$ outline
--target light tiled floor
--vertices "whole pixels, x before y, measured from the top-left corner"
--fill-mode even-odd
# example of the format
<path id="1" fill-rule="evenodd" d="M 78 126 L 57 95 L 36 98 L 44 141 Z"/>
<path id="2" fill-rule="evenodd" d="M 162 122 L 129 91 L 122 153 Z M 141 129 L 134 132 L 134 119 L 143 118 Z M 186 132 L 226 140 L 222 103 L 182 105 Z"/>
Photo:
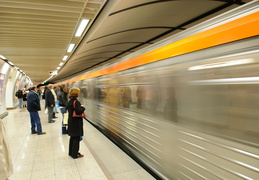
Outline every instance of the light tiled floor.
<path id="1" fill-rule="evenodd" d="M 42 111 L 39 112 L 41 119 L 43 131 L 46 131 L 47 135 L 32 135 L 30 132 L 30 120 L 28 111 L 25 109 L 17 109 L 8 111 L 9 115 L 3 119 L 6 129 L 14 168 L 14 172 L 9 179 L 12 180 L 80 180 L 104 180 L 108 179 L 117 180 L 135 180 L 139 179 L 144 180 L 155 179 L 151 176 L 116 146 L 85 120 L 84 127 L 84 137 L 80 144 L 80 152 L 86 156 L 79 159 L 72 159 L 68 154 L 68 148 L 69 136 L 61 134 L 61 114 L 57 113 L 58 118 L 55 123 L 47 123 L 47 115 Z"/>

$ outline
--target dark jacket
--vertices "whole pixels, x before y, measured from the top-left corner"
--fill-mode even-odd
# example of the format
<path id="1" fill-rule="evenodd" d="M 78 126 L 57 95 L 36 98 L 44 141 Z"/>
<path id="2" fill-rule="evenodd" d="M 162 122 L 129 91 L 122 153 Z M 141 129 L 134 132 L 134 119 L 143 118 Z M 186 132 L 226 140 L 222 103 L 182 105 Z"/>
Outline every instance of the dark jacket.
<path id="1" fill-rule="evenodd" d="M 39 97 L 38 96 L 36 93 L 37 92 L 31 91 L 28 93 L 27 102 L 27 110 L 30 112 L 36 112 L 40 110 L 41 110 Z"/>
<path id="2" fill-rule="evenodd" d="M 23 98 L 23 92 L 20 90 L 18 90 L 15 95 L 17 97 L 20 99 L 21 98 Z"/>
<path id="3" fill-rule="evenodd" d="M 23 97 L 23 101 L 27 101 L 27 94 L 28 93 L 24 92 Z"/>
<path id="4" fill-rule="evenodd" d="M 54 96 L 51 91 L 50 89 L 47 89 L 45 93 L 45 107 L 49 106 L 50 108 L 52 104 L 54 108 L 55 104 L 55 101 Z"/>
<path id="5" fill-rule="evenodd" d="M 59 105 L 62 106 L 67 107 L 68 103 L 67 92 L 61 91 L 60 90 L 57 94 L 57 98 L 59 102 Z"/>
<path id="6" fill-rule="evenodd" d="M 78 115 L 83 113 L 85 109 L 86 108 L 82 107 L 80 102 L 76 99 L 75 98 L 71 98 L 71 99 L 68 103 L 67 109 L 68 109 L 69 116 L 68 117 L 68 135 L 74 137 L 83 136 L 83 118 L 77 117 L 72 117 L 72 116 L 74 110 Z M 73 102 L 76 101 L 75 105 L 75 109 L 73 106 Z"/>

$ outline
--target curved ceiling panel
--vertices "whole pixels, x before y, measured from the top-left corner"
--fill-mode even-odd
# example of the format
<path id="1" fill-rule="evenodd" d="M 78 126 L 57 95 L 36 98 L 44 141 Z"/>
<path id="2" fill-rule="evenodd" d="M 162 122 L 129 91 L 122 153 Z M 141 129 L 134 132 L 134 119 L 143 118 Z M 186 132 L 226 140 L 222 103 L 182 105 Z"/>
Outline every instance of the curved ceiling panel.
<path id="1" fill-rule="evenodd" d="M 1 0 L 0 5 L 0 53 L 22 70 L 35 82 L 41 82 L 50 77 L 49 72 L 57 69 L 60 63 L 64 62 L 64 66 L 61 66 L 56 76 L 51 77 L 50 81 L 59 82 L 79 74 L 84 73 L 92 69 L 114 61 L 129 54 L 174 34 L 189 28 L 205 20 L 251 1 L 252 0 L 203 0 L 199 1 L 181 0 L 109 0 L 32 0 Z M 89 24 L 81 37 L 75 37 L 75 33 L 78 26 L 82 19 L 90 19 Z M 74 43 L 76 48 L 70 53 L 66 52 L 70 43 Z M 61 61 L 64 55 L 68 56 L 67 61 Z"/>
<path id="2" fill-rule="evenodd" d="M 61 70 L 60 70 L 58 75 L 51 80 L 56 81 L 60 81 L 64 80 L 70 76 L 73 76 L 104 64 L 104 63 L 111 62 L 130 53 L 149 45 L 168 36 L 186 29 L 209 17 L 211 18 L 217 14 L 222 13 L 230 9 L 245 3 L 245 1 L 233 1 L 231 2 L 222 0 L 216 1 L 190 1 L 186 0 L 178 1 L 149 1 L 145 0 L 133 1 L 122 0 L 91 37 L 85 42 L 80 45 L 80 50 L 75 53 Z M 69 73 L 70 66 L 76 66 L 80 64 L 80 70 Z M 124 44 L 124 46 L 114 46 L 114 44 Z M 77 62 L 74 65 L 73 61 Z"/>

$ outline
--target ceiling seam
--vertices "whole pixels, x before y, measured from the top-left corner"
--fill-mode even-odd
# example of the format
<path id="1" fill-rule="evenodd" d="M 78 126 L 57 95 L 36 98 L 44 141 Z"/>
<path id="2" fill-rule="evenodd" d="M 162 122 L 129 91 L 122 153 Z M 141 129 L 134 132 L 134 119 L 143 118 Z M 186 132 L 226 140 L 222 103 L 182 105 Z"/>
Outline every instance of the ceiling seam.
<path id="1" fill-rule="evenodd" d="M 155 4 L 160 3 L 168 2 L 177 1 L 175 0 L 156 0 L 158 1 L 154 1 L 141 4 L 137 5 L 127 8 L 120 10 L 110 14 L 110 16 L 120 13 L 126 11 L 137 8 L 144 6 Z"/>
<path id="2" fill-rule="evenodd" d="M 153 26 L 148 27 L 144 27 L 140 28 L 129 29 L 121 31 L 116 32 L 114 33 L 108 34 L 104 36 L 102 36 L 87 42 L 88 43 L 104 38 L 110 36 L 126 32 L 139 30 L 146 29 L 171 29 L 169 30 L 173 29 L 177 29 L 177 27 L 173 27 L 159 26 Z M 179 28 L 179 30 L 186 30 L 183 28 Z"/>
<path id="3" fill-rule="evenodd" d="M 144 42 L 122 42 L 120 43 L 116 43 L 108 44 L 103 46 L 95 47 L 97 48 L 88 49 L 88 50 L 78 54 L 76 55 L 80 55 L 86 52 L 87 52 L 101 48 L 106 47 L 117 45 L 124 44 L 132 44 L 130 43 L 135 44 L 139 44 Z M 149 43 L 152 44 L 154 43 Z"/>

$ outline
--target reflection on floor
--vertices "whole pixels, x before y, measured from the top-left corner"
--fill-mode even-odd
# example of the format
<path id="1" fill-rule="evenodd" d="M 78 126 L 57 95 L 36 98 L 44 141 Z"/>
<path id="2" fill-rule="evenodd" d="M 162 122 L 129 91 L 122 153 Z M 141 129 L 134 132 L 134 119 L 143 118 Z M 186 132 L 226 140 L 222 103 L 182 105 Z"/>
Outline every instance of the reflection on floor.
<path id="1" fill-rule="evenodd" d="M 46 135 L 31 134 L 30 129 L 30 123 L 29 114 L 26 109 L 16 109 L 8 111 L 9 115 L 3 119 L 5 126 L 11 152 L 14 169 L 13 173 L 9 179 L 12 180 L 81 180 L 104 180 L 108 179 L 115 180 L 150 180 L 155 178 L 150 175 L 103 135 L 87 122 L 84 123 L 84 129 L 85 133 L 83 139 L 80 144 L 80 150 L 81 154 L 84 154 L 84 157 L 79 159 L 72 159 L 68 154 L 68 147 L 69 137 L 61 133 L 61 113 L 55 113 L 58 117 L 55 123 L 47 123 L 47 115 L 42 111 L 39 112 L 42 124 L 42 128 L 46 133 Z"/>

